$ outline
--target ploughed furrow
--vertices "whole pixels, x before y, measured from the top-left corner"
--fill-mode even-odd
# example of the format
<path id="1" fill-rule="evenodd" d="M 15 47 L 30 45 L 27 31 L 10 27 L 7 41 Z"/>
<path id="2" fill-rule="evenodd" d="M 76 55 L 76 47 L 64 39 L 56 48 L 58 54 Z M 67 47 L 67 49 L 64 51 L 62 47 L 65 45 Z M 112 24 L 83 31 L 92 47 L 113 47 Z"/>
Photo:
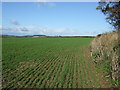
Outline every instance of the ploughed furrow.
<path id="1" fill-rule="evenodd" d="M 50 73 L 52 71 L 55 69 L 54 66 L 56 64 L 59 57 L 60 56 L 56 56 L 56 58 L 51 58 L 51 60 L 45 63 L 44 62 L 45 66 L 43 67 L 40 65 L 38 66 L 43 68 L 40 69 L 35 71 L 36 74 L 34 75 L 36 76 L 34 82 L 33 80 L 33 84 L 30 86 L 34 87 L 38 87 L 38 89 L 41 85 L 44 86 L 44 81 L 48 79 L 45 78 L 49 78 L 51 76 Z M 47 63 L 48 63 L 48 64 L 47 65 Z"/>
<path id="2" fill-rule="evenodd" d="M 85 75 L 86 71 L 85 64 L 83 61 L 83 58 L 81 56 L 81 61 L 80 65 L 81 71 L 81 75 L 82 81 L 81 82 L 83 87 L 81 88 L 86 88 L 87 87 L 86 82 L 87 84 L 86 79 L 86 73 Z"/>
<path id="3" fill-rule="evenodd" d="M 4 73 L 5 74 L 2 76 L 6 77 L 8 76 L 3 76 L 6 75 L 11 76 L 15 78 L 8 77 L 8 81 L 9 80 L 10 80 L 8 86 L 10 86 L 10 83 L 15 83 L 16 84 L 15 80 L 18 81 L 16 80 L 21 81 L 19 80 L 24 79 L 28 77 L 30 71 L 31 71 L 30 67 L 26 68 L 25 67 L 21 67 L 21 64 L 19 67 L 15 67 L 15 69 L 10 72 Z M 33 62 L 34 61 L 30 61 L 27 65 L 31 65 L 32 62 L 34 65 L 35 65 Z M 42 60 L 40 60 L 43 64 L 45 60 L 46 63 L 48 61 L 43 59 L 43 63 Z M 50 58 L 50 55 L 47 55 L 45 56 Z M 39 65 L 38 63 L 36 66 Z M 35 69 L 38 67 L 33 68 Z M 49 59 L 48 58 L 48 60 L 49 60 Z M 40 62 L 39 61 L 39 63 L 40 63 Z M 22 66 L 23 66 L 23 65 L 22 64 Z M 10 71 L 10 70 L 9 69 L 9 71 Z M 9 78 L 10 78 L 11 79 L 9 79 Z M 16 85 L 15 84 L 15 86 L 16 86 Z"/>
<path id="4" fill-rule="evenodd" d="M 53 74 L 54 70 L 57 68 L 55 66 L 58 66 L 60 62 L 60 60 L 59 59 L 61 55 L 59 54 L 59 56 L 57 56 L 58 57 L 53 59 L 53 60 L 47 62 L 48 63 L 48 65 L 45 62 L 46 66 L 45 67 L 43 67 L 43 69 L 41 70 L 42 72 L 40 73 L 40 75 L 38 76 L 38 79 L 34 81 L 37 81 L 36 87 L 49 87 L 49 86 L 46 86 L 47 84 L 46 83 L 49 82 L 49 79 L 55 74 Z M 35 87 L 35 86 L 33 85 Z M 39 71 L 38 72 L 39 72 Z M 35 83 L 34 83 L 35 84 Z"/>
<path id="5" fill-rule="evenodd" d="M 80 88 L 85 88 L 84 81 L 85 83 L 84 78 L 86 78 L 84 75 L 84 71 L 83 67 L 84 63 L 82 62 L 82 58 L 80 56 L 79 63 L 80 61 L 79 66 L 80 69 L 79 70 L 80 77 L 79 75 L 80 81 L 81 83 Z"/>
<path id="6" fill-rule="evenodd" d="M 87 79 L 87 72 L 85 63 L 83 57 L 82 60 L 81 60 L 84 65 L 83 66 L 82 70 L 83 74 L 82 74 L 84 78 L 83 79 L 83 86 L 84 88 L 88 88 Z"/>
<path id="7" fill-rule="evenodd" d="M 20 87 L 24 87 L 24 83 L 25 85 L 28 81 L 30 84 L 29 80 L 33 79 L 31 78 L 34 77 L 34 73 L 37 69 L 41 70 L 43 67 L 43 70 L 45 65 L 46 67 L 47 63 L 50 64 L 48 62 L 52 59 L 46 59 L 48 60 L 43 60 L 43 62 L 38 62 L 38 64 L 33 68 L 26 68 L 25 70 L 23 69 L 22 73 L 20 73 L 18 77 L 13 79 L 8 85 L 10 87 L 11 86 L 12 87 L 16 86 L 14 87 L 18 86 L 16 84 L 17 81 L 19 86 L 20 84 Z M 48 55 L 49 58 L 54 58 L 50 55 Z M 14 84 L 15 82 L 15 86 Z M 46 56 L 47 58 L 47 55 Z M 31 63 L 32 63 L 32 62 L 31 61 Z M 20 68 L 20 70 L 21 70 L 21 69 Z M 27 79 L 27 80 L 26 81 L 26 79 Z M 18 81 L 19 81 L 19 82 L 18 83 Z M 11 83 L 13 84 L 10 84 Z"/>
<path id="8" fill-rule="evenodd" d="M 56 66 L 56 64 L 60 63 L 58 62 L 59 60 L 59 58 L 57 58 L 53 61 L 50 62 L 52 62 L 49 67 L 47 71 L 45 73 L 41 79 L 43 79 L 42 83 L 41 81 L 41 87 L 40 85 L 41 88 L 48 87 L 46 83 L 47 83 L 48 79 L 52 77 L 50 76 L 52 76 Z"/>
<path id="9" fill-rule="evenodd" d="M 71 76 L 70 70 L 72 69 L 71 65 L 72 65 L 71 61 L 72 55 L 71 55 L 66 59 L 67 61 L 67 65 L 65 66 L 68 66 L 64 68 L 66 68 L 65 71 L 66 72 L 64 76 L 64 79 L 63 88 L 69 88 L 69 84 L 71 79 L 70 75 Z M 63 73 L 64 73 L 64 72 L 63 71 Z"/>
<path id="10" fill-rule="evenodd" d="M 96 83 L 93 79 L 93 78 L 91 77 L 95 75 L 93 74 L 90 67 L 88 67 L 92 65 L 90 63 L 86 63 L 86 68 L 88 71 L 88 77 L 87 81 L 90 88 L 93 88 L 95 83 Z"/>
<path id="11" fill-rule="evenodd" d="M 81 63 L 78 58 L 78 55 L 76 53 L 75 55 L 77 66 L 76 65 L 77 69 L 77 75 L 78 75 L 76 83 L 77 82 L 78 83 L 77 88 L 81 88 L 82 86 L 82 82 L 81 84 L 82 79 L 81 76 L 80 63 Z"/>
<path id="12" fill-rule="evenodd" d="M 56 88 L 58 86 L 56 85 L 60 82 L 56 79 L 60 76 L 61 69 L 62 71 L 63 63 L 66 61 L 64 60 L 63 60 L 65 56 L 63 58 L 63 55 L 60 56 L 62 57 L 58 59 L 58 63 L 56 63 L 54 67 L 55 69 L 50 76 L 49 80 L 47 81 L 48 85 L 47 83 L 48 87 L 52 87 L 50 88 L 54 87 L 54 84 Z"/>
<path id="13" fill-rule="evenodd" d="M 66 75 L 68 72 L 67 73 L 68 69 L 69 68 L 67 68 L 69 64 L 68 57 L 69 59 L 69 55 L 66 55 L 63 59 L 64 62 L 63 63 L 61 69 L 60 67 L 61 70 L 59 75 L 57 79 L 58 81 L 58 88 L 62 88 L 63 86 L 63 84 L 65 80 Z"/>
<path id="14" fill-rule="evenodd" d="M 34 68 L 30 68 L 28 69 L 27 67 L 26 71 L 24 71 L 21 73 L 20 74 L 17 78 L 11 81 L 8 86 L 11 86 L 9 85 L 15 83 L 15 85 L 12 87 L 16 86 L 16 81 L 17 83 L 18 81 L 18 85 L 22 86 L 23 88 L 25 83 L 26 85 L 27 80 L 29 80 L 33 75 L 33 71 L 37 69 L 38 68 L 37 64 Z M 48 60 L 49 60 L 49 59 L 48 58 Z M 38 63 L 38 65 L 39 65 L 39 64 Z"/>
<path id="15" fill-rule="evenodd" d="M 70 64 L 70 67 L 68 68 L 71 68 L 69 74 L 70 72 L 70 77 L 68 87 L 71 88 L 72 88 L 73 84 L 73 80 L 74 70 L 74 60 L 71 52 Z"/>

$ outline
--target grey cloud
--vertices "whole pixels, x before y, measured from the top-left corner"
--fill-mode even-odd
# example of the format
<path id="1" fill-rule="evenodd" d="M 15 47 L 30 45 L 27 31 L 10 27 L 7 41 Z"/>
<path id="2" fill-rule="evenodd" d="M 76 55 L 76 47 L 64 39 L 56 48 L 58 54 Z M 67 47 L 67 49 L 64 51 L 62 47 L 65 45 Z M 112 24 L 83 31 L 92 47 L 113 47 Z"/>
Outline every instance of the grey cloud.
<path id="1" fill-rule="evenodd" d="M 44 7 L 42 6 L 49 7 L 55 7 L 56 5 L 56 3 L 50 2 L 37 2 L 37 6 L 40 7 Z"/>
<path id="2" fill-rule="evenodd" d="M 23 26 L 19 28 L 21 29 L 19 30 L 27 32 L 29 31 L 28 28 L 27 28 Z"/>
<path id="3" fill-rule="evenodd" d="M 56 3 L 49 2 L 48 4 L 47 2 L 47 6 L 50 7 L 55 7 L 56 5 Z"/>
<path id="4" fill-rule="evenodd" d="M 20 25 L 20 23 L 16 20 L 10 20 L 10 23 L 16 25 Z"/>

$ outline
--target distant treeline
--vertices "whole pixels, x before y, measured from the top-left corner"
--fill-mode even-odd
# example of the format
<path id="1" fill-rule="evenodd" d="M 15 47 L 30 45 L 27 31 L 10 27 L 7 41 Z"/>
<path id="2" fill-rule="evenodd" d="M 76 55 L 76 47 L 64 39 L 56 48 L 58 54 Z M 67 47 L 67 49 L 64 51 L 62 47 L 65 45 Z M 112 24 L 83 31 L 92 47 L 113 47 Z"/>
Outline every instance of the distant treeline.
<path id="1" fill-rule="evenodd" d="M 18 38 L 31 37 L 48 37 L 44 35 L 32 35 L 20 36 L 8 35 L 0 35 L 0 39 L 1 37 L 4 38 L 16 38 L 14 37 Z"/>
<path id="2" fill-rule="evenodd" d="M 8 35 L 0 35 L 0 37 L 5 38 L 16 38 L 14 37 L 19 38 L 32 37 L 39 38 L 40 37 L 53 38 L 95 38 L 95 36 L 52 36 L 40 35 L 33 35 L 29 36 L 31 35 L 21 36 Z"/>
<path id="3" fill-rule="evenodd" d="M 95 38 L 95 36 L 39 36 L 41 37 L 54 38 Z M 34 37 L 34 36 L 33 35 L 33 37 Z"/>

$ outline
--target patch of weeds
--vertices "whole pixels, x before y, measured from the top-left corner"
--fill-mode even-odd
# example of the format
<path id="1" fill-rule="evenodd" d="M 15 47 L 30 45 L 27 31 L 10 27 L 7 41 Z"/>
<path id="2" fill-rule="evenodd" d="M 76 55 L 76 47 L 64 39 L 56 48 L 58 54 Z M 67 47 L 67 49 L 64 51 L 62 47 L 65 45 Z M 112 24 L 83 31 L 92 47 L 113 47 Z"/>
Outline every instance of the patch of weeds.
<path id="1" fill-rule="evenodd" d="M 101 70 L 102 73 L 107 74 L 111 74 L 109 73 L 113 70 L 112 69 L 110 62 L 110 59 L 111 61 L 110 57 L 108 57 L 106 56 L 103 61 L 99 62 L 98 61 L 98 65 L 97 63 L 95 67 L 100 70 Z"/>
<path id="2" fill-rule="evenodd" d="M 111 72 L 112 70 L 110 63 L 110 58 L 109 57 L 105 57 L 105 59 L 103 63 L 103 67 L 107 72 Z"/>
<path id="3" fill-rule="evenodd" d="M 108 78 L 105 79 L 108 80 L 110 82 L 111 82 L 112 85 L 118 87 L 120 87 L 120 81 L 115 80 Z"/>
<path id="4" fill-rule="evenodd" d="M 101 53 L 99 52 L 94 53 L 92 55 L 93 59 L 95 59 L 99 57 L 100 57 Z"/>

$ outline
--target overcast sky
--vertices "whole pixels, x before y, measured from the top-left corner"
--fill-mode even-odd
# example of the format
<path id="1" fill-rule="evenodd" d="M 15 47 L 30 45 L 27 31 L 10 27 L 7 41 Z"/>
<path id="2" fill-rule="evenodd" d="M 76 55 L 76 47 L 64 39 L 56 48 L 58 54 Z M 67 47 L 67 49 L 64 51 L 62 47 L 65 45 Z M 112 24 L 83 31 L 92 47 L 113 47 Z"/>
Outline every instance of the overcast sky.
<path id="1" fill-rule="evenodd" d="M 2 27 L 0 27 L 2 29 L 2 33 L 4 34 L 11 35 L 28 35 L 41 34 L 53 36 L 54 35 L 63 35 L 67 36 L 71 35 L 75 36 L 76 35 L 95 35 L 106 32 L 111 31 L 111 26 L 105 22 L 105 17 L 100 11 L 96 10 L 96 8 L 98 5 L 98 3 L 96 2 L 57 2 L 55 3 L 51 2 L 47 3 L 29 2 L 10 2 L 4 3 L 6 2 L 2 3 Z"/>

